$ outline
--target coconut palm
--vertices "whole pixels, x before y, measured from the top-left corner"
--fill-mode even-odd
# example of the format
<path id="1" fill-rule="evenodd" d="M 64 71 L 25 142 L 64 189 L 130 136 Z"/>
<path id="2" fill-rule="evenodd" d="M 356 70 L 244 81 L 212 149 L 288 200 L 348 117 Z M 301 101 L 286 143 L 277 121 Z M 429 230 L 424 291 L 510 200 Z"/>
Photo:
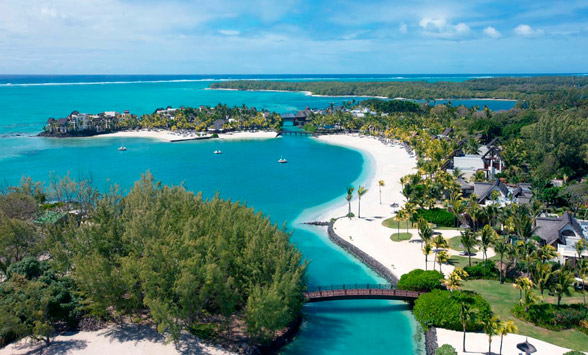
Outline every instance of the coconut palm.
<path id="1" fill-rule="evenodd" d="M 584 304 L 586 304 L 586 284 L 588 280 L 588 260 L 581 260 L 579 264 L 578 272 L 578 276 L 582 279 L 582 289 Z"/>
<path id="2" fill-rule="evenodd" d="M 527 293 L 533 286 L 534 285 L 532 281 L 527 277 L 520 277 L 515 279 L 515 282 L 513 286 L 518 289 L 519 289 L 520 292 L 519 297 L 519 303 L 521 303 L 523 298 L 523 292 Z"/>
<path id="3" fill-rule="evenodd" d="M 439 262 L 440 270 L 438 271 L 442 272 L 441 267 L 442 267 L 442 263 L 447 263 L 448 259 L 449 261 L 450 256 L 448 252 L 444 250 L 443 250 L 436 253 L 436 257 L 438 264 Z"/>
<path id="4" fill-rule="evenodd" d="M 438 234 L 434 236 L 431 241 L 432 245 L 435 247 L 435 251 L 436 255 L 438 253 L 440 249 L 447 248 L 448 248 L 448 243 L 446 239 L 440 234 Z"/>
<path id="5" fill-rule="evenodd" d="M 538 302 L 538 297 L 536 296 L 535 295 L 533 290 L 530 290 L 524 294 L 523 298 L 520 302 L 520 305 L 524 307 L 525 312 L 528 312 L 530 307 Z"/>
<path id="6" fill-rule="evenodd" d="M 348 187 L 347 189 L 347 193 L 345 197 L 348 203 L 348 216 L 351 220 L 351 201 L 353 197 L 353 193 L 354 189 L 353 187 Z"/>
<path id="7" fill-rule="evenodd" d="M 557 295 L 557 306 L 560 307 L 561 299 L 563 295 L 570 295 L 570 288 L 574 281 L 574 274 L 564 266 L 558 270 L 554 271 L 552 281 L 550 285 L 551 291 Z"/>
<path id="8" fill-rule="evenodd" d="M 492 225 L 486 224 L 488 225 L 485 225 L 481 232 L 480 237 L 480 246 L 483 253 L 483 261 L 485 262 L 487 259 L 487 251 L 492 243 L 496 236 L 496 232 L 494 230 L 491 226 Z"/>
<path id="9" fill-rule="evenodd" d="M 550 264 L 546 264 L 539 262 L 535 262 L 532 272 L 533 280 L 535 281 L 535 285 L 539 288 L 541 296 L 544 294 L 544 290 L 548 288 L 553 274 L 553 266 Z"/>
<path id="10" fill-rule="evenodd" d="M 588 249 L 588 243 L 585 239 L 581 238 L 577 243 L 576 241 L 575 247 L 578 257 L 577 256 L 576 264 L 578 264 L 577 260 L 582 259 L 582 253 Z"/>
<path id="11" fill-rule="evenodd" d="M 503 281 L 503 275 L 504 265 L 503 261 L 504 255 L 508 252 L 509 246 L 511 244 L 508 244 L 505 238 L 500 236 L 496 235 L 494 239 L 492 244 L 494 249 L 496 253 L 500 255 L 500 282 L 502 285 Z"/>
<path id="12" fill-rule="evenodd" d="M 359 186 L 357 193 L 359 199 L 358 204 L 358 218 L 361 218 L 360 214 L 361 206 L 361 197 L 368 192 L 368 189 L 365 189 L 363 186 Z"/>
<path id="13" fill-rule="evenodd" d="M 379 180 L 378 184 L 379 188 L 379 195 L 380 205 L 382 204 L 381 193 L 382 188 L 383 186 L 384 188 L 385 184 L 384 180 Z"/>
<path id="14" fill-rule="evenodd" d="M 468 255 L 468 264 L 471 268 L 471 256 L 473 249 L 478 243 L 477 235 L 473 230 L 469 229 L 466 230 L 462 232 L 461 231 L 461 235 L 460 242 L 466 251 Z"/>
<path id="15" fill-rule="evenodd" d="M 432 251 L 432 247 L 430 243 L 425 243 L 421 250 L 425 256 L 425 269 L 428 270 L 428 257 L 431 253 Z"/>
<path id="16" fill-rule="evenodd" d="M 417 222 L 418 232 L 420 237 L 425 243 L 429 243 L 431 241 L 433 234 L 433 230 L 431 226 L 425 219 L 421 218 L 419 218 Z"/>
<path id="17" fill-rule="evenodd" d="M 468 273 L 464 270 L 461 268 L 455 268 L 453 272 L 445 279 L 444 278 L 443 283 L 450 292 L 450 293 L 461 288 L 463 280 L 468 277 Z"/>
<path id="18" fill-rule="evenodd" d="M 489 345 L 489 349 L 488 354 L 490 355 L 491 354 L 491 350 L 492 336 L 498 335 L 499 334 L 498 330 L 499 320 L 497 316 L 493 316 L 493 317 L 487 319 L 482 322 L 483 324 L 484 333 L 489 336 L 488 337 Z"/>
<path id="19" fill-rule="evenodd" d="M 466 211 L 466 206 L 464 201 L 462 197 L 458 194 L 452 194 L 446 204 L 448 209 L 456 218 L 460 223 L 460 224 L 464 224 L 465 222 L 464 216 L 463 216 Z"/>
<path id="20" fill-rule="evenodd" d="M 515 325 L 513 321 L 500 321 L 498 327 L 498 333 L 500 336 L 500 347 L 499 354 L 501 355 L 502 353 L 503 337 L 506 336 L 511 333 L 517 333 L 518 329 L 516 325 Z M 465 353 L 465 348 L 464 351 Z"/>
<path id="21" fill-rule="evenodd" d="M 536 249 L 534 253 L 533 253 L 536 258 L 540 260 L 541 264 L 545 264 L 545 261 L 550 260 L 554 258 L 558 255 L 556 251 L 555 247 L 554 247 L 550 245 L 545 245 Z"/>
<path id="22" fill-rule="evenodd" d="M 463 352 L 466 352 L 466 334 L 467 334 L 466 330 L 468 323 L 473 322 L 477 314 L 477 309 L 473 308 L 469 304 L 462 300 L 460 304 L 460 320 L 462 324 L 463 330 Z"/>

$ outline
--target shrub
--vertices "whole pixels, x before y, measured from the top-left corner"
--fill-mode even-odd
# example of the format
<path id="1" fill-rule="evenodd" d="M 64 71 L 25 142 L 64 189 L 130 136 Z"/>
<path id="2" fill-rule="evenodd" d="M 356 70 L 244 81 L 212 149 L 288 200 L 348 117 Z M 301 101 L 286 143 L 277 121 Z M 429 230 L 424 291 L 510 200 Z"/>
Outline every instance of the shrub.
<path id="1" fill-rule="evenodd" d="M 441 281 L 444 277 L 443 273 L 433 270 L 425 271 L 421 269 L 416 269 L 406 274 L 402 275 L 398 283 L 398 289 L 404 290 L 408 290 L 426 292 L 430 291 L 434 289 L 441 289 Z"/>
<path id="2" fill-rule="evenodd" d="M 426 294 L 422 295 L 415 301 L 415 305 L 413 311 L 415 317 L 425 329 L 431 326 L 460 331 L 463 330 L 459 315 L 460 313 L 460 303 L 464 301 L 470 304 L 473 308 L 478 309 L 478 313 L 477 320 L 467 325 L 467 331 L 478 331 L 482 329 L 481 321 L 488 319 L 491 315 L 491 311 L 490 306 L 486 300 L 478 294 L 470 291 L 452 292 L 441 290 L 434 290 Z"/>
<path id="3" fill-rule="evenodd" d="M 524 307 L 517 305 L 513 307 L 512 312 L 514 315 L 538 326 L 552 330 L 559 330 L 568 329 L 581 326 L 581 321 L 588 319 L 588 311 L 584 305 L 580 304 L 566 305 L 562 305 L 558 308 L 555 304 L 543 303 L 544 304 L 531 305 L 526 313 Z"/>
<path id="4" fill-rule="evenodd" d="M 570 351 L 569 351 L 563 354 L 564 355 L 585 355 L 584 353 L 576 350 L 572 350 Z"/>
<path id="5" fill-rule="evenodd" d="M 467 266 L 463 269 L 468 273 L 470 279 L 499 279 L 499 271 L 497 267 L 496 268 L 496 263 L 492 260 L 486 260 L 486 261 L 475 265 L 470 267 Z"/>
<path id="6" fill-rule="evenodd" d="M 213 133 L 211 137 L 212 138 L 218 138 L 219 137 L 217 133 Z"/>
<path id="7" fill-rule="evenodd" d="M 454 215 L 450 212 L 444 209 L 438 208 L 433 208 L 431 209 L 418 209 L 415 214 L 414 219 L 423 218 L 430 223 L 443 227 L 455 227 L 455 219 Z"/>
<path id="8" fill-rule="evenodd" d="M 445 344 L 435 350 L 435 355 L 457 355 L 457 353 L 456 349 L 452 346 L 448 344 Z"/>

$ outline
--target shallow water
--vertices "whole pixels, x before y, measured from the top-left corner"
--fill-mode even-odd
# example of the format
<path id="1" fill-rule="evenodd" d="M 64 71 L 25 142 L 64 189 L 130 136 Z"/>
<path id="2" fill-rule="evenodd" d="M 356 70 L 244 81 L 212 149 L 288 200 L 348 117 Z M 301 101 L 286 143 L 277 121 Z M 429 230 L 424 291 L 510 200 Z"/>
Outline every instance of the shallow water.
<path id="1" fill-rule="evenodd" d="M 344 148 L 320 143 L 310 138 L 290 137 L 268 140 L 230 141 L 196 141 L 177 143 L 166 143 L 145 139 L 90 138 L 84 139 L 54 139 L 29 137 L 39 131 L 48 117 L 62 117 L 74 110 L 82 112 L 121 111 L 127 109 L 138 114 L 153 112 L 157 107 L 215 105 L 220 102 L 230 105 L 248 105 L 280 112 L 294 111 L 308 106 L 321 108 L 345 98 L 310 97 L 300 93 L 248 92 L 204 90 L 210 83 L 205 81 L 178 81 L 152 82 L 159 80 L 183 80 L 179 78 L 144 77 L 141 83 L 92 83 L 109 80 L 130 81 L 128 77 L 16 77 L 0 77 L 0 173 L 0 184 L 5 187 L 16 184 L 22 176 L 30 176 L 37 180 L 47 180 L 51 171 L 62 176 L 68 172 L 75 178 L 92 178 L 94 185 L 103 190 L 113 183 L 120 184 L 123 189 L 128 189 L 141 173 L 150 170 L 156 178 L 168 184 L 182 184 L 209 197 L 218 192 L 223 198 L 243 201 L 266 214 L 275 222 L 293 231 L 292 240 L 311 263 L 308 272 L 309 284 L 320 285 L 347 283 L 373 283 L 384 282 L 365 266 L 329 242 L 324 230 L 291 224 L 304 211 L 342 196 L 347 186 L 365 178 L 370 164 L 360 153 Z M 389 301 L 339 301 L 305 306 L 305 320 L 300 333 L 294 342 L 284 349 L 284 353 L 354 354 L 371 353 L 413 354 L 418 346 L 413 337 L 416 329 L 413 317 L 404 303 Z M 276 164 L 281 154 L 288 159 L 288 164 Z M 120 153 L 116 148 L 123 143 L 129 149 Z M 222 149 L 223 155 L 212 154 L 215 149 Z M 81 85 L 62 84 L 73 82 L 91 83 Z"/>

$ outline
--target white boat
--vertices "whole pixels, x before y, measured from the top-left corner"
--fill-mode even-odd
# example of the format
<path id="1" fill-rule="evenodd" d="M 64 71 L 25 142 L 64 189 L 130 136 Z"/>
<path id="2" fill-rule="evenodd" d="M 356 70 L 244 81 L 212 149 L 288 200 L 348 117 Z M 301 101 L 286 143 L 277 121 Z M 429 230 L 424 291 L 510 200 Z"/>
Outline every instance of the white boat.
<path id="1" fill-rule="evenodd" d="M 287 160 L 281 156 L 281 157 L 278 161 L 278 163 L 287 163 Z"/>
<path id="2" fill-rule="evenodd" d="M 125 151 L 128 149 L 124 146 L 122 146 L 118 148 L 118 151 Z"/>
<path id="3" fill-rule="evenodd" d="M 220 150 L 216 150 L 215 149 L 214 154 L 222 154 L 222 151 Z"/>

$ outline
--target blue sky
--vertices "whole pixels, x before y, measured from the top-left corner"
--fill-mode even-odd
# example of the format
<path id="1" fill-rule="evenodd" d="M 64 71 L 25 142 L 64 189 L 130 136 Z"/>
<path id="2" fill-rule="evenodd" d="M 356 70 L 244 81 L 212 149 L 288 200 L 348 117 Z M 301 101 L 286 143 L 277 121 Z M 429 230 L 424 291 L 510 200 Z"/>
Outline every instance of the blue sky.
<path id="1" fill-rule="evenodd" d="M 542 1 L 538 0 L 480 1 L 469 0 L 453 1 L 398 1 L 220 0 L 166 1 L 144 0 L 0 0 L 0 73 L 93 74 L 211 74 L 234 73 L 250 74 L 309 73 L 569 73 L 588 72 L 588 1 Z"/>

